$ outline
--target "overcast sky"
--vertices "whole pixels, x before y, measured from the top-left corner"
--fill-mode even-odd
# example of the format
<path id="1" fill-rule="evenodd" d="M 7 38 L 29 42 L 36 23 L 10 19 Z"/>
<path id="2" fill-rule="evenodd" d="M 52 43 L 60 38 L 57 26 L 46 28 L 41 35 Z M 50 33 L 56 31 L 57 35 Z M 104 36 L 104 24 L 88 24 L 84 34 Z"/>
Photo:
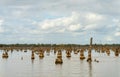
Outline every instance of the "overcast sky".
<path id="1" fill-rule="evenodd" d="M 64 43 L 85 44 L 88 44 L 89 42 L 90 37 L 93 37 L 94 42 L 92 43 L 120 43 L 120 0 L 0 0 L 0 43 L 10 44 L 13 43 L 55 43 L 59 44 Z"/>

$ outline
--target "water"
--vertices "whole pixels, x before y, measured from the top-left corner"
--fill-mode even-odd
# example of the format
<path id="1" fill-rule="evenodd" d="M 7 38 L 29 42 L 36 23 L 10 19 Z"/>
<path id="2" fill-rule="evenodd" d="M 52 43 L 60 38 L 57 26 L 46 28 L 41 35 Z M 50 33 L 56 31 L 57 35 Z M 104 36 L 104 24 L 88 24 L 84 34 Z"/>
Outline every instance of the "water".
<path id="1" fill-rule="evenodd" d="M 57 65 L 54 63 L 56 58 L 56 56 L 52 51 L 49 56 L 46 52 L 45 55 L 46 56 L 42 59 L 39 59 L 38 55 L 36 53 L 35 56 L 35 60 L 31 60 L 31 53 L 29 50 L 28 52 L 14 51 L 11 53 L 12 52 L 7 53 L 9 54 L 9 58 L 7 59 L 2 59 L 2 52 L 4 52 L 0 50 L 0 77 L 120 77 L 119 71 L 120 73 L 120 66 L 119 68 L 120 62 L 120 57 L 115 57 L 113 51 L 108 57 L 106 53 L 98 53 L 93 51 L 92 53 L 92 57 L 93 61 L 95 59 L 99 60 L 99 63 L 92 61 L 94 62 L 90 63 L 86 62 L 86 59 L 82 61 L 79 58 L 79 54 L 74 54 L 72 51 L 72 57 L 70 58 L 66 58 L 65 52 L 63 50 L 63 64 L 61 65 Z M 87 57 L 87 52 L 85 52 L 85 56 Z M 23 57 L 23 60 L 20 58 Z"/>

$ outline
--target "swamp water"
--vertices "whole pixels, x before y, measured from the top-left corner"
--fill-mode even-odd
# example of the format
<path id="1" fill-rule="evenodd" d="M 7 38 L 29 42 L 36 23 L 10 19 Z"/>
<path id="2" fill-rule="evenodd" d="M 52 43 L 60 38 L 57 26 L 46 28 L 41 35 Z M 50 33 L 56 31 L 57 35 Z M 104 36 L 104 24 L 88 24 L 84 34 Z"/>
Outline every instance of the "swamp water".
<path id="1" fill-rule="evenodd" d="M 110 57 L 109 55 L 108 57 L 106 53 L 100 53 L 93 51 L 92 52 L 92 59 L 93 61 L 90 63 L 87 62 L 85 58 L 85 60 L 80 60 L 80 54 L 74 54 L 72 51 L 71 56 L 71 58 L 67 58 L 64 50 L 63 52 L 62 53 L 63 64 L 55 64 L 56 55 L 51 50 L 50 54 L 46 53 L 43 54 L 45 55 L 43 59 L 40 59 L 38 55 L 36 53 L 35 55 L 35 59 L 33 60 L 31 60 L 31 51 L 24 52 L 22 51 L 18 51 L 8 52 L 9 56 L 8 59 L 3 59 L 2 56 L 3 51 L 1 49 L 0 51 L 0 77 L 120 77 L 120 57 L 115 57 L 113 52 L 111 51 Z M 99 61 L 98 63 L 94 61 L 94 59 L 100 60 Z M 85 52 L 85 56 L 87 59 L 87 52 Z"/>

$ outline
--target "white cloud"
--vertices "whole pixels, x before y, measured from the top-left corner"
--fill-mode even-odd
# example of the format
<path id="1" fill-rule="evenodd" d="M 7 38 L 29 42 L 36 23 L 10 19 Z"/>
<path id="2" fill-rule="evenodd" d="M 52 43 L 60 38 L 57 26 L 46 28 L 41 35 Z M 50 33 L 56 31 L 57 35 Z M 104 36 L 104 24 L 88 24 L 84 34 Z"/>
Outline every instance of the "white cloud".
<path id="1" fill-rule="evenodd" d="M 5 23 L 5 26 L 3 26 L 3 20 L 0 19 L 0 33 L 3 32 L 4 32 L 4 27 L 6 32 L 7 29 L 7 34 L 14 33 L 19 34 L 22 36 L 20 37 L 25 37 L 23 35 L 29 34 L 31 37 L 30 41 L 31 40 L 35 38 L 32 37 L 38 36 L 47 36 L 53 33 L 57 35 L 57 33 L 61 35 L 62 34 L 65 36 L 62 36 L 68 38 L 68 34 L 70 36 L 74 35 L 77 38 L 83 37 L 83 39 L 90 38 L 88 37 L 92 35 L 88 35 L 92 32 L 95 34 L 98 39 L 102 39 L 106 37 L 107 38 L 103 40 L 107 40 L 111 41 L 113 38 L 115 39 L 119 38 L 116 36 L 120 36 L 120 10 L 116 7 L 120 7 L 120 2 L 119 0 L 113 1 L 109 1 L 109 2 L 106 0 L 105 1 L 101 0 L 94 0 L 90 1 L 86 0 L 69 0 L 71 1 L 63 0 L 58 0 L 60 1 L 52 0 L 42 0 L 44 1 L 32 0 L 29 1 L 27 0 L 22 1 L 16 0 L 7 1 L 9 0 L 2 0 L 0 3 L 1 5 L 0 10 L 1 8 L 0 16 L 1 16 L 6 19 Z M 114 34 L 110 37 L 107 37 L 106 36 Z M 51 40 L 55 38 L 52 35 Z M 83 34 L 86 33 L 86 36 Z M 42 37 L 43 39 L 44 42 L 44 37 Z M 70 40 L 66 40 L 64 41 L 68 41 Z M 11 28 L 7 27 L 10 26 Z M 113 37 L 117 37 L 118 38 L 115 38 Z M 29 40 L 30 39 L 25 39 L 27 40 Z M 22 27 L 19 26 L 23 25 L 22 26 Z M 24 38 L 21 39 L 25 40 L 24 39 Z M 24 20 L 27 19 L 29 20 Z M 12 28 L 11 26 L 12 24 Z M 17 25 L 17 29 L 16 27 Z"/>
<path id="2" fill-rule="evenodd" d="M 65 29 L 61 29 L 56 32 L 60 33 L 64 33 L 65 31 Z"/>
<path id="3" fill-rule="evenodd" d="M 17 11 L 13 11 L 12 15 L 16 17 L 20 17 L 24 15 L 23 11 L 19 11 L 21 10 Z"/>
<path id="4" fill-rule="evenodd" d="M 0 25 L 2 25 L 4 21 L 3 19 L 0 19 Z"/>
<path id="5" fill-rule="evenodd" d="M 99 28 L 96 24 L 88 24 L 90 25 L 86 25 L 84 29 L 85 30 L 93 30 Z"/>
<path id="6" fill-rule="evenodd" d="M 113 37 L 109 36 L 108 35 L 105 39 L 107 40 L 105 41 L 114 41 Z"/>
<path id="7" fill-rule="evenodd" d="M 36 25 L 38 23 L 39 31 L 35 31 L 37 32 L 44 31 L 48 33 L 51 32 L 58 32 L 62 33 L 66 31 L 67 32 L 74 32 L 78 31 L 79 32 L 85 30 L 83 31 L 95 30 L 100 29 L 104 27 L 104 25 L 100 25 L 100 24 L 105 17 L 101 16 L 103 15 L 92 13 L 86 13 L 82 15 L 84 16 L 79 15 L 82 14 L 77 12 L 72 12 L 72 14 L 68 16 L 64 17 L 57 18 L 53 19 L 47 19 L 40 22 L 39 22 L 34 21 Z"/>
<path id="8" fill-rule="evenodd" d="M 120 36 L 120 32 L 116 32 L 115 35 L 116 36 Z"/>
<path id="9" fill-rule="evenodd" d="M 78 13 L 74 12 L 73 12 L 71 16 L 58 18 L 54 19 L 48 19 L 43 21 L 38 24 L 39 28 L 43 30 L 52 30 L 50 29 L 54 30 L 52 31 L 57 30 L 57 32 L 62 32 L 68 29 L 70 31 L 75 31 L 79 29 L 81 25 L 80 25 L 78 21 L 80 16 L 79 15 Z"/>
<path id="10" fill-rule="evenodd" d="M 0 25 L 0 33 L 4 32 L 4 30 Z"/>
<path id="11" fill-rule="evenodd" d="M 120 20 L 116 18 L 113 19 L 113 23 L 114 23 L 116 28 L 115 29 L 114 35 L 116 36 L 120 36 Z"/>
<path id="12" fill-rule="evenodd" d="M 0 33 L 4 32 L 4 30 L 2 26 L 2 25 L 4 21 L 3 19 L 0 19 Z"/>
<path id="13" fill-rule="evenodd" d="M 102 15 L 94 13 L 87 13 L 86 16 L 85 16 L 89 24 L 90 23 L 95 23 L 100 21 L 104 19 L 104 17 Z"/>
<path id="14" fill-rule="evenodd" d="M 115 23 L 119 23 L 120 21 L 119 19 L 114 18 L 112 21 Z"/>
<path id="15" fill-rule="evenodd" d="M 39 24 L 40 28 L 45 30 L 46 29 L 55 28 L 53 27 L 58 26 L 62 23 L 61 22 L 60 23 L 61 19 L 56 19 L 58 20 L 46 20 Z M 58 24 L 59 25 L 57 25 L 57 24 Z"/>
<path id="16" fill-rule="evenodd" d="M 17 19 L 21 18 L 21 19 L 28 16 L 29 15 L 27 9 L 19 9 L 19 8 L 15 10 L 14 11 L 14 7 L 11 12 L 10 11 L 11 15 L 10 17 L 17 18 Z"/>
<path id="17" fill-rule="evenodd" d="M 81 28 L 83 27 L 79 24 L 74 24 L 76 25 L 70 25 L 68 28 L 68 30 L 72 31 L 76 31 L 80 29 Z"/>

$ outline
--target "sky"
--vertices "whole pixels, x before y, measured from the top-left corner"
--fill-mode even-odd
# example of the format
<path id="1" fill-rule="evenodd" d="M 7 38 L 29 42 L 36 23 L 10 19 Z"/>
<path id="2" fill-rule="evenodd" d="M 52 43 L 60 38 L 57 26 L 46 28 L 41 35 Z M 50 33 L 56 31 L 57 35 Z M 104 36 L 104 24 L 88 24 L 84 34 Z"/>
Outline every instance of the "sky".
<path id="1" fill-rule="evenodd" d="M 120 0 L 0 0 L 0 44 L 14 44 L 19 43 L 23 44 L 25 43 L 29 44 L 33 43 L 36 44 L 41 43 L 45 44 L 48 43 L 53 44 L 51 43 L 58 44 L 89 44 L 90 37 L 93 37 L 93 43 L 100 44 L 98 43 L 107 44 L 120 43 Z"/>

